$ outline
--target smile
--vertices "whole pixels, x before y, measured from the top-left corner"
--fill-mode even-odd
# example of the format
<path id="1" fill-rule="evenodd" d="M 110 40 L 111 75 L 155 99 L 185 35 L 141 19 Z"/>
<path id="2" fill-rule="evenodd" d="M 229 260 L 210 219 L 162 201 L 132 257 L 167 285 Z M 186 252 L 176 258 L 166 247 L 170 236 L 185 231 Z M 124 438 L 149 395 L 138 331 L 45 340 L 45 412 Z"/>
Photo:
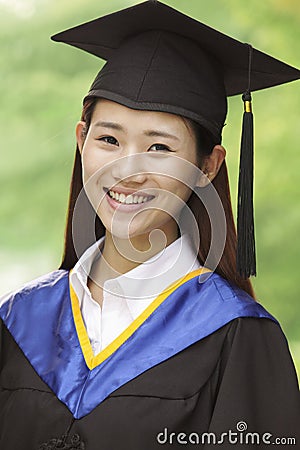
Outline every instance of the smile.
<path id="1" fill-rule="evenodd" d="M 140 195 L 137 193 L 124 194 L 123 192 L 117 192 L 111 189 L 112 190 L 105 189 L 106 192 L 108 196 L 118 203 L 122 204 L 123 205 L 135 205 L 148 202 L 154 198 L 154 195 Z"/>

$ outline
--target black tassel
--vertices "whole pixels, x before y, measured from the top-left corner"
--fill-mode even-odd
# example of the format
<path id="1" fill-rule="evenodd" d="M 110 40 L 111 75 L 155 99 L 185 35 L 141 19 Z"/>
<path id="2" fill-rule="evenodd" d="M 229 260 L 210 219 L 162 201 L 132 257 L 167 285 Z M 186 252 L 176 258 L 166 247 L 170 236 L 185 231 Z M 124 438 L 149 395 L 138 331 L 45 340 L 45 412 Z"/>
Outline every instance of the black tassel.
<path id="1" fill-rule="evenodd" d="M 254 157 L 253 144 L 253 116 L 251 106 L 251 93 L 248 91 L 243 94 L 244 108 L 241 143 L 239 176 L 238 197 L 237 232 L 237 270 L 241 277 L 246 278 L 256 274 L 256 257 L 255 244 L 254 223 L 253 200 L 253 171 L 254 165 L 253 161 Z"/>

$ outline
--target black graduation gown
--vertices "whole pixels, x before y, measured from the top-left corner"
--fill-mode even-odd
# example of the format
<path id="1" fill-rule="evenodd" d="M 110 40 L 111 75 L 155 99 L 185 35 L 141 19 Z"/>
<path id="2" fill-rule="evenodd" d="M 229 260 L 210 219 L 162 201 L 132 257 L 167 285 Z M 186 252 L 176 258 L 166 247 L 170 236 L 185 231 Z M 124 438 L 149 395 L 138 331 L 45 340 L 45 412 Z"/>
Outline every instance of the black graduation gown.
<path id="1" fill-rule="evenodd" d="M 265 448 L 280 438 L 283 444 L 278 447 L 284 447 L 288 438 L 296 441 L 292 448 L 300 448 L 300 398 L 296 374 L 285 337 L 278 323 L 267 317 L 237 317 L 208 335 L 141 373 L 116 389 L 87 414 L 76 419 L 68 407 L 44 381 L 32 366 L 1 319 L 0 412 L 0 448 L 4 450 L 33 450 L 44 449 L 127 450 L 169 448 L 214 448 L 219 446 L 224 449 L 239 448 Z M 64 444 L 57 444 L 63 435 Z"/>

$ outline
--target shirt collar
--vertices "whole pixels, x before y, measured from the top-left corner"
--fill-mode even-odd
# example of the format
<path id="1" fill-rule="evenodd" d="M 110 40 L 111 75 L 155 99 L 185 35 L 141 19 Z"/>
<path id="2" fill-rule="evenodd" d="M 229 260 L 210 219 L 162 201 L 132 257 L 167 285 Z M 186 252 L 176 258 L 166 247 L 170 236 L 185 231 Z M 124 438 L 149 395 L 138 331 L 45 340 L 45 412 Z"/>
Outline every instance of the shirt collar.
<path id="1" fill-rule="evenodd" d="M 100 257 L 105 238 L 105 236 L 103 236 L 86 250 L 79 259 L 76 264 L 72 270 L 72 275 L 76 275 L 82 283 L 87 284 L 87 279 L 92 267 L 93 262 Z"/>
<path id="2" fill-rule="evenodd" d="M 104 288 L 114 291 L 114 287 L 121 289 L 121 293 L 124 293 L 126 298 L 138 300 L 144 300 L 156 297 L 172 283 L 193 270 L 200 267 L 195 251 L 193 251 L 192 245 L 188 235 L 185 234 L 172 243 L 160 252 L 130 271 L 112 280 L 107 280 L 104 284 Z"/>
<path id="3" fill-rule="evenodd" d="M 164 249 L 143 263 L 126 273 L 115 278 L 111 279 L 105 281 L 103 288 L 107 291 L 114 295 L 124 297 L 129 300 L 148 300 L 156 297 L 171 284 L 188 273 L 199 268 L 200 264 L 190 238 L 188 234 L 184 234 Z M 93 263 L 101 254 L 101 248 L 104 242 L 105 236 L 104 236 L 85 251 L 72 270 L 72 277 L 77 277 L 87 292 L 87 279 Z"/>

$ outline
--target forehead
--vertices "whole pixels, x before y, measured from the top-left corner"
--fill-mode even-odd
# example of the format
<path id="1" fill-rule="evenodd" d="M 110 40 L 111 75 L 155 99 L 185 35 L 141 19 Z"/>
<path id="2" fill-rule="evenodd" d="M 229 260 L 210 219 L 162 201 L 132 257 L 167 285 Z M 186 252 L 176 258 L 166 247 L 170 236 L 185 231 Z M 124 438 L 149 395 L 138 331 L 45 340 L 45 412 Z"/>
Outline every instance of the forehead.
<path id="1" fill-rule="evenodd" d="M 154 126 L 161 130 L 171 130 L 174 132 L 181 134 L 187 134 L 193 137 L 192 129 L 189 123 L 189 120 L 177 115 L 163 112 L 132 109 L 118 103 L 104 99 L 99 99 L 96 104 L 92 117 L 91 125 L 92 125 L 99 121 L 106 121 L 119 123 L 121 125 L 126 129 L 135 128 L 150 128 Z"/>

